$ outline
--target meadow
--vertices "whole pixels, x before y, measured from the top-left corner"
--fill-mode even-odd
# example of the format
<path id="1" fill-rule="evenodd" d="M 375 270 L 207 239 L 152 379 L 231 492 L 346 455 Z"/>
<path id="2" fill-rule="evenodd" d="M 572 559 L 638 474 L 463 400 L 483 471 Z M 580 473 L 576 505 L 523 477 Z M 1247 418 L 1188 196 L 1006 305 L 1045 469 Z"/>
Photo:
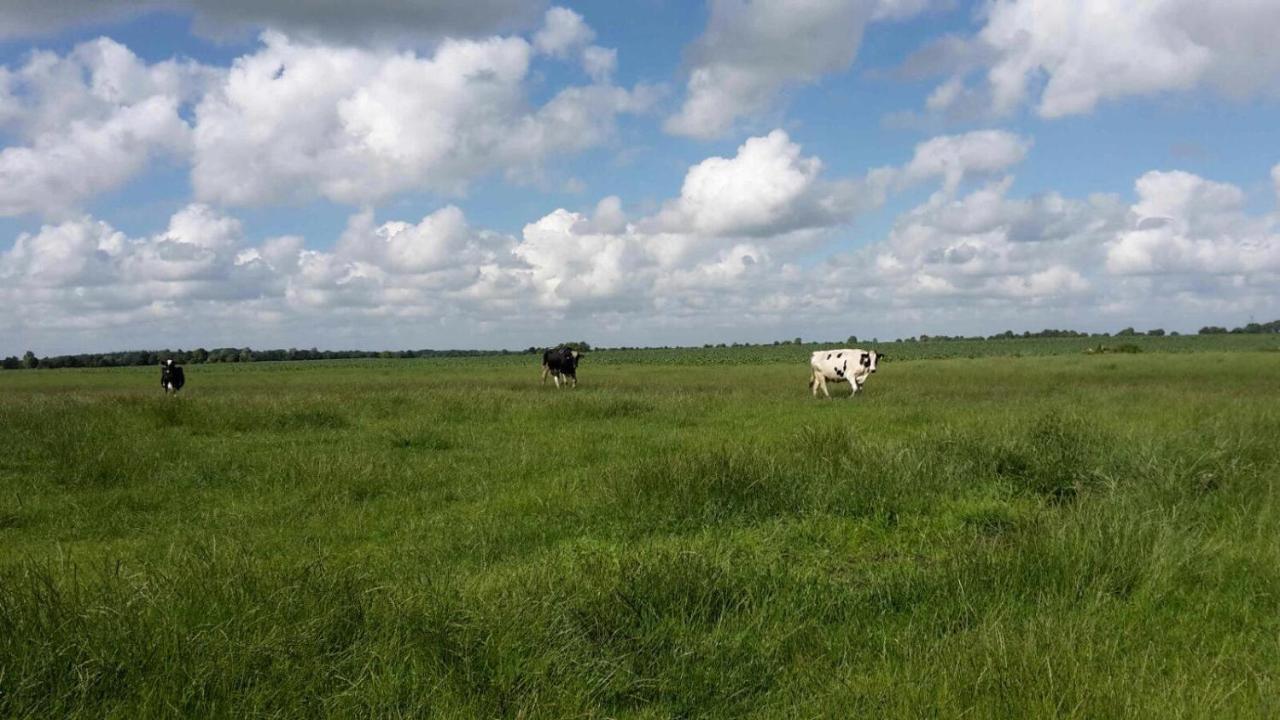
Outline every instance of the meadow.
<path id="1" fill-rule="evenodd" d="M 163 397 L 156 368 L 0 372 L 0 717 L 1079 717 L 1280 717 L 1280 354 L 1275 336 L 1136 338 L 1140 353 L 1085 355 L 1081 339 L 879 344 L 891 355 L 855 400 L 813 400 L 806 386 L 808 346 L 612 351 L 587 354 L 576 391 L 539 385 L 536 357 L 190 365 L 182 397 Z"/>

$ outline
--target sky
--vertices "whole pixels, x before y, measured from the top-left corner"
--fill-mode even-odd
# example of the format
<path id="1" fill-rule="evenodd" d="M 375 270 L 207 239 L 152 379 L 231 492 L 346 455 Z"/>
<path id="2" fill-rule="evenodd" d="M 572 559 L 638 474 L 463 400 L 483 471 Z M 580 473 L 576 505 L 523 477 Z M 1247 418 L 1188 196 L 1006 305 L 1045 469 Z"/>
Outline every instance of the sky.
<path id="1" fill-rule="evenodd" d="M 56 354 L 152 348 L 522 348 L 578 339 L 603 346 L 986 334 L 1052 328 L 1113 332 L 1128 326 L 1182 331 L 1280 318 L 1280 3 L 1264 0 L 1113 2 L 1109 0 L 665 0 L 554 2 L 538 0 L 158 0 L 8 0 L 0 15 L 0 354 Z"/>

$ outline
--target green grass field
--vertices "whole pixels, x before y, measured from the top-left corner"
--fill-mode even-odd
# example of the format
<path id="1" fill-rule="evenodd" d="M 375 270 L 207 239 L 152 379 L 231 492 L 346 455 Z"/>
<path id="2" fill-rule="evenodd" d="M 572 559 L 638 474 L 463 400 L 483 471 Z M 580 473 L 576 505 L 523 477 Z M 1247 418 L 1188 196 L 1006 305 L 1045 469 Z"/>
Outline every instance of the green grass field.
<path id="1" fill-rule="evenodd" d="M 1280 368 L 1273 338 L 1144 338 L 1140 355 L 1082 355 L 1080 340 L 993 344 L 881 344 L 892 356 L 855 400 L 815 401 L 806 389 L 808 347 L 606 352 L 586 356 L 575 392 L 539 386 L 537 358 L 523 356 L 434 361 L 373 361 L 189 366 L 182 397 L 162 397 L 156 368 L 0 372 L 0 717 L 1011 717 L 1280 717 Z"/>

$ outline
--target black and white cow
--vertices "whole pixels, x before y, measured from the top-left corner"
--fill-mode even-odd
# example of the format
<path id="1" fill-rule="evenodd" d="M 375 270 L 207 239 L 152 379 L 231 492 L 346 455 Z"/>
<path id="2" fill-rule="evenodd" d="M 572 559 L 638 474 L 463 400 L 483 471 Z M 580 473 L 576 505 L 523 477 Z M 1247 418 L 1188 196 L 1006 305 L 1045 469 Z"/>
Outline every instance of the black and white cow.
<path id="1" fill-rule="evenodd" d="M 809 384 L 815 398 L 820 388 L 826 397 L 831 398 L 826 386 L 828 382 L 849 382 L 851 386 L 850 399 L 854 396 L 870 375 L 876 372 L 878 360 L 883 359 L 885 355 L 874 350 L 846 349 L 815 351 L 811 357 L 811 377 Z"/>
<path id="2" fill-rule="evenodd" d="M 168 359 L 160 365 L 162 369 L 161 378 L 161 385 L 166 394 L 175 394 L 185 385 L 185 378 L 183 368 L 175 363 L 173 359 Z"/>
<path id="3" fill-rule="evenodd" d="M 544 351 L 543 355 L 542 372 L 542 381 L 544 385 L 548 375 L 552 376 L 557 387 L 560 387 L 561 377 L 565 378 L 566 386 L 571 381 L 574 388 L 577 384 L 576 371 L 580 357 L 580 353 L 567 347 L 558 347 Z"/>

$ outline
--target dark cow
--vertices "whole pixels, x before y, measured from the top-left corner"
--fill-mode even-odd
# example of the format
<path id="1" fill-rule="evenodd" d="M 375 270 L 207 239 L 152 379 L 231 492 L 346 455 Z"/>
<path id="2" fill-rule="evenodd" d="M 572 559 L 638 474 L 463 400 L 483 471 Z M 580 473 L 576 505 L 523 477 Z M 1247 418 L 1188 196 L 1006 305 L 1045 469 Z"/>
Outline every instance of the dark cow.
<path id="1" fill-rule="evenodd" d="M 166 394 L 172 393 L 176 394 L 185 385 L 185 378 L 183 368 L 175 364 L 174 360 L 169 359 L 162 363 L 161 385 Z"/>
<path id="2" fill-rule="evenodd" d="M 576 371 L 580 357 L 580 353 L 567 347 L 558 347 L 544 351 L 543 355 L 542 372 L 542 380 L 544 384 L 549 374 L 554 379 L 556 386 L 560 387 L 561 376 L 565 378 L 566 386 L 571 381 L 574 388 L 577 384 Z"/>

